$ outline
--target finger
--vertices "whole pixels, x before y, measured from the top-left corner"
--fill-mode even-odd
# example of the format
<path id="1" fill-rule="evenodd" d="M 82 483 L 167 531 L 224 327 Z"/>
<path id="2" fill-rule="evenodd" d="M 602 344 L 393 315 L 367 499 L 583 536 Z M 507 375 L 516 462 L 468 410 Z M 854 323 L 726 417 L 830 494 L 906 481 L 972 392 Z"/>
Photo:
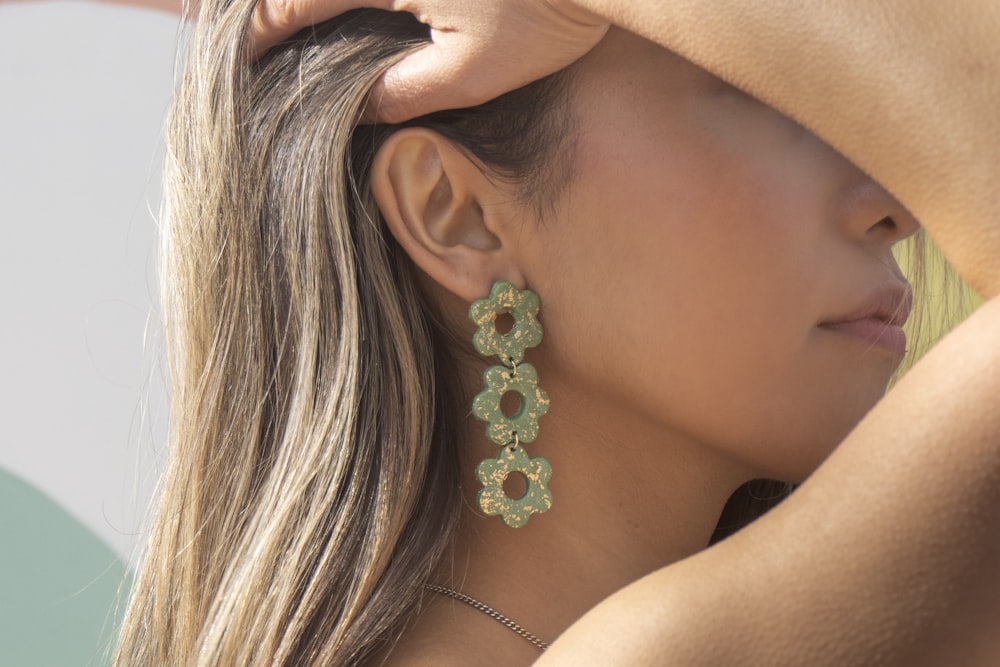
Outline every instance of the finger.
<path id="1" fill-rule="evenodd" d="M 412 53 L 391 67 L 379 80 L 371 91 L 363 117 L 368 122 L 398 123 L 418 116 L 437 111 L 476 106 L 529 83 L 558 69 L 544 62 L 512 67 L 472 44 L 465 48 L 450 42 L 438 40 Z"/>
<path id="2" fill-rule="evenodd" d="M 392 10 L 392 0 L 259 0 L 255 12 L 248 47 L 250 60 L 256 60 L 270 48 L 304 28 L 333 18 L 350 10 L 365 7 Z"/>

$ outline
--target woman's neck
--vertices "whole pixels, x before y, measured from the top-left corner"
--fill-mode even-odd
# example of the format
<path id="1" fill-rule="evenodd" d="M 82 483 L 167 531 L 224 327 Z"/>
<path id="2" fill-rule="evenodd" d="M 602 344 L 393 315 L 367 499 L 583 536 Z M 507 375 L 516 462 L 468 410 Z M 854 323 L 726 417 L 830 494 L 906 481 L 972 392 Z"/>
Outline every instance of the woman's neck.
<path id="1" fill-rule="evenodd" d="M 483 517 L 476 502 L 479 485 L 472 472 L 480 459 L 495 455 L 496 446 L 485 439 L 483 424 L 470 416 L 461 450 L 463 470 L 469 470 L 465 491 L 469 509 L 463 517 L 452 556 L 443 564 L 436 581 L 472 596 L 505 613 L 543 639 L 552 640 L 579 617 L 613 592 L 649 573 L 706 548 L 726 501 L 737 487 L 754 476 L 751 471 L 633 411 L 597 400 L 550 377 L 545 384 L 554 408 L 541 420 L 541 436 L 524 447 L 532 457 L 545 456 L 554 470 L 550 488 L 554 496 L 554 506 L 544 514 L 534 514 L 523 528 L 509 528 L 497 517 Z"/>

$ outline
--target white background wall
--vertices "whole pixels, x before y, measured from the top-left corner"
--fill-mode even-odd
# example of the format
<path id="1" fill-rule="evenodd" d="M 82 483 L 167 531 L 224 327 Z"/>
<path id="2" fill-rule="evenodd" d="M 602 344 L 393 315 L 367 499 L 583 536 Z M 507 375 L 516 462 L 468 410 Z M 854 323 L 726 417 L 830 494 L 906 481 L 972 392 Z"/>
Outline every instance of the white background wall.
<path id="1" fill-rule="evenodd" d="M 155 211 L 158 207 L 161 129 L 172 86 L 178 17 L 155 11 L 85 2 L 0 3 L 0 467 L 25 479 L 50 496 L 127 559 L 131 553 L 140 516 L 152 489 L 163 442 L 163 381 L 158 369 L 161 341 L 155 313 Z"/>

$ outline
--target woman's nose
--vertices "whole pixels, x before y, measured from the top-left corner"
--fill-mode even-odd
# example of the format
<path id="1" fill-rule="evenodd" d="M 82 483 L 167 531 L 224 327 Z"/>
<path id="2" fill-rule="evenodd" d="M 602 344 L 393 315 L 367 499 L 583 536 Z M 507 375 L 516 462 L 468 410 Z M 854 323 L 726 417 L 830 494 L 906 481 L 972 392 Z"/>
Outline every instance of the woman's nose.
<path id="1" fill-rule="evenodd" d="M 845 225 L 849 234 L 866 243 L 890 246 L 914 234 L 920 227 L 919 223 L 909 211 L 893 196 L 880 185 L 866 175 L 862 180 L 854 184 L 847 195 L 846 205 L 843 211 Z"/>

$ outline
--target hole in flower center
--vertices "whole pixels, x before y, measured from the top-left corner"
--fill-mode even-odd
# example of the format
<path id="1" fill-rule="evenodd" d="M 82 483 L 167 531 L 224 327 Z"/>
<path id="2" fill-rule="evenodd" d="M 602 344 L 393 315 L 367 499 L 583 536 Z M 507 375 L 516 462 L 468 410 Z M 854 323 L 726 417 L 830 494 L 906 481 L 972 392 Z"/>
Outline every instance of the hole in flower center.
<path id="1" fill-rule="evenodd" d="M 500 409 L 504 416 L 508 418 L 514 418 L 520 413 L 522 406 L 522 396 L 518 393 L 514 391 L 509 391 L 502 396 L 500 402 Z"/>
<path id="2" fill-rule="evenodd" d="M 528 483 L 526 478 L 521 472 L 515 471 L 508 474 L 503 481 L 503 489 L 505 494 L 511 499 L 518 500 L 526 496 Z"/>
<path id="3" fill-rule="evenodd" d="M 497 314 L 495 318 L 495 327 L 497 332 L 502 335 L 508 335 L 512 330 L 515 323 L 514 319 L 509 313 L 504 311 Z"/>

